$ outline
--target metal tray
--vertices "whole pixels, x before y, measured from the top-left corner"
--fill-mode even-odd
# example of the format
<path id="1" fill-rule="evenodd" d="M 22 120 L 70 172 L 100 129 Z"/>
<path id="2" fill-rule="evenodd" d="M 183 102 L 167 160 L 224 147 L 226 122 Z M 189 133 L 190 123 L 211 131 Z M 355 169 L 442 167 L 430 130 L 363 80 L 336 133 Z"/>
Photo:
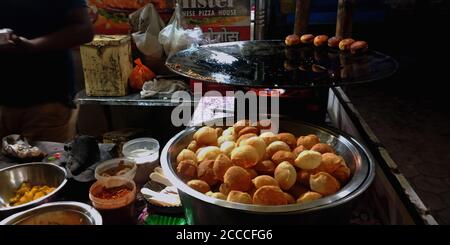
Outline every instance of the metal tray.
<path id="1" fill-rule="evenodd" d="M 173 72 L 196 80 L 236 86 L 244 86 L 274 88 L 298 88 L 329 87 L 365 83 L 381 79 L 389 76 L 396 72 L 398 65 L 394 59 L 382 53 L 372 50 L 360 55 L 356 55 L 330 48 L 319 48 L 309 45 L 294 47 L 286 47 L 283 41 L 246 41 L 223 43 L 206 45 L 181 51 L 168 59 L 166 64 Z"/>

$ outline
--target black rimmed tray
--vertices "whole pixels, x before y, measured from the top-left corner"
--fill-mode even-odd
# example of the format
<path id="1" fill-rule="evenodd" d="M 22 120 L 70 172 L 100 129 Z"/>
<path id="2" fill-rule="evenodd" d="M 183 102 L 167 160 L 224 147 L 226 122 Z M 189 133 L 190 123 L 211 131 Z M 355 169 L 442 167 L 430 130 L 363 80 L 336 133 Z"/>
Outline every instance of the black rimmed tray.
<path id="1" fill-rule="evenodd" d="M 328 87 L 371 82 L 388 77 L 396 72 L 398 65 L 396 61 L 389 56 L 373 50 L 369 50 L 363 54 L 356 55 L 327 47 L 319 48 L 312 45 L 303 45 L 295 47 L 287 47 L 283 41 L 275 40 L 268 41 L 246 41 L 212 44 L 195 47 L 178 52 L 167 60 L 166 64 L 173 72 L 196 80 L 236 86 L 245 86 L 271 88 L 299 88 Z"/>

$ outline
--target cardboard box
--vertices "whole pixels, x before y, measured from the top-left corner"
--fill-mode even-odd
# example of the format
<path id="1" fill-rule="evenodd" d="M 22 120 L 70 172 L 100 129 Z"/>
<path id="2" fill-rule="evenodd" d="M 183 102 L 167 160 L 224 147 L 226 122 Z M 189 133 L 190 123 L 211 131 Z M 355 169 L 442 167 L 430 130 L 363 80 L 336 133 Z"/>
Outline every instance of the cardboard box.
<path id="1" fill-rule="evenodd" d="M 125 96 L 128 92 L 128 79 L 133 69 L 131 51 L 131 40 L 129 36 L 123 35 L 96 35 L 91 43 L 82 45 L 80 49 L 85 81 L 86 94 L 89 96 Z"/>

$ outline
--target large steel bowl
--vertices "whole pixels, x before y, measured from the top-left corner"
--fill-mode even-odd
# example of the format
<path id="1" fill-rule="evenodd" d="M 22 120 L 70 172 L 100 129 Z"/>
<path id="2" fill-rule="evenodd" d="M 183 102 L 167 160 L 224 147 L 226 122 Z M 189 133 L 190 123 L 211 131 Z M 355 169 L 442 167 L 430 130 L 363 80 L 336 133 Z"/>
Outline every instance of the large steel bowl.
<path id="1" fill-rule="evenodd" d="M 0 225 L 102 225 L 102 218 L 99 212 L 93 207 L 83 203 L 75 202 L 56 202 L 52 203 L 48 203 L 13 215 L 1 221 L 0 220 Z"/>
<path id="2" fill-rule="evenodd" d="M 359 143 L 351 137 L 334 129 L 317 126 L 305 123 L 280 121 L 280 132 L 288 132 L 298 135 L 317 134 L 320 140 L 333 146 L 338 154 L 342 156 L 351 170 L 351 179 L 340 191 L 335 194 L 308 203 L 277 206 L 252 205 L 228 202 L 223 200 L 213 198 L 196 191 L 183 182 L 176 174 L 176 158 L 179 152 L 186 147 L 192 139 L 194 133 L 198 128 L 194 127 L 185 129 L 173 137 L 164 148 L 161 155 L 161 164 L 165 174 L 178 189 L 187 220 L 189 224 L 247 224 L 251 223 L 258 224 L 319 224 L 323 223 L 332 224 L 349 222 L 353 201 L 367 189 L 373 180 L 375 174 L 374 161 L 369 152 Z"/>
<path id="3" fill-rule="evenodd" d="M 6 217 L 14 213 L 22 211 L 50 201 L 54 199 L 58 193 L 64 186 L 67 182 L 66 177 L 67 174 L 65 169 L 56 165 L 48 163 L 28 163 L 5 168 L 0 170 L 0 217 Z M 14 197 L 16 191 L 24 181 L 34 185 L 45 185 L 56 188 L 53 192 L 39 199 L 17 206 L 9 206 L 9 199 Z"/>

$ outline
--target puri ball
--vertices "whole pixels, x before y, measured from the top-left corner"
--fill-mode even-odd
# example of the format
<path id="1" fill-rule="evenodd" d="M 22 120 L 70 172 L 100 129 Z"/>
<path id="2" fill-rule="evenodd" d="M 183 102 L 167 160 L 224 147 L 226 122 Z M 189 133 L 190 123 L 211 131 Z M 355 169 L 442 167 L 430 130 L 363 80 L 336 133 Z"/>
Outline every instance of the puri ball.
<path id="1" fill-rule="evenodd" d="M 242 135 L 237 139 L 236 144 L 238 146 L 239 146 L 241 142 L 252 137 L 256 137 L 258 136 L 254 133 L 249 133 L 247 134 Z"/>
<path id="2" fill-rule="evenodd" d="M 278 183 L 281 189 L 286 190 L 290 189 L 295 183 L 297 179 L 297 173 L 294 167 L 289 163 L 285 161 L 285 162 L 280 163 L 276 168 L 274 173 L 274 177 L 275 179 Z"/>
<path id="3" fill-rule="evenodd" d="M 201 128 L 195 132 L 193 137 L 197 142 L 198 144 L 203 145 L 215 145 L 217 142 L 217 137 L 218 137 L 215 129 L 208 126 L 206 126 Z"/>
<path id="4" fill-rule="evenodd" d="M 263 186 L 256 191 L 253 196 L 253 204 L 262 205 L 285 205 L 287 204 L 287 200 L 285 195 L 283 191 L 278 187 L 274 186 Z"/>
<path id="5" fill-rule="evenodd" d="M 276 186 L 278 187 L 279 185 L 276 179 L 271 176 L 267 175 L 260 175 L 253 179 L 252 182 L 256 189 L 258 189 L 262 187 L 263 186 L 269 185 L 270 186 Z"/>
<path id="6" fill-rule="evenodd" d="M 219 180 L 223 182 L 223 177 L 225 173 L 229 168 L 233 166 L 233 165 L 230 158 L 227 156 L 223 154 L 220 154 L 215 160 L 213 166 L 213 170 L 215 177 Z"/>
<path id="7" fill-rule="evenodd" d="M 219 192 L 225 195 L 226 196 L 228 195 L 231 190 L 230 189 L 225 183 L 222 183 L 219 187 Z"/>
<path id="8" fill-rule="evenodd" d="M 298 35 L 292 34 L 293 35 L 289 35 L 285 38 L 285 42 L 286 46 L 294 46 L 300 44 L 301 40 L 300 42 L 300 37 Z"/>
<path id="9" fill-rule="evenodd" d="M 340 184 L 334 177 L 329 174 L 325 172 L 320 172 L 310 176 L 310 186 L 311 190 L 316 192 L 324 196 L 330 195 L 335 193 L 339 191 L 340 187 Z"/>
<path id="10" fill-rule="evenodd" d="M 297 139 L 296 138 L 293 134 L 289 133 L 279 133 L 278 136 L 280 140 L 281 141 L 285 142 L 291 149 L 294 149 L 296 147 L 296 143 Z"/>
<path id="11" fill-rule="evenodd" d="M 214 192 L 208 191 L 210 192 L 205 193 L 206 195 L 217 199 L 226 200 L 227 198 L 227 196 L 220 192 Z"/>
<path id="12" fill-rule="evenodd" d="M 334 36 L 334 37 L 329 38 L 328 41 L 328 47 L 333 48 L 339 48 L 339 44 L 341 40 L 342 42 L 342 38 Z"/>
<path id="13" fill-rule="evenodd" d="M 312 44 L 314 40 L 314 35 L 310 34 L 305 34 L 301 36 L 300 39 L 302 43 L 307 44 Z"/>
<path id="14" fill-rule="evenodd" d="M 339 49 L 343 51 L 347 51 L 350 50 L 351 45 L 355 42 L 355 40 L 351 38 L 347 38 L 340 41 L 339 45 Z"/>
<path id="15" fill-rule="evenodd" d="M 233 126 L 234 134 L 237 138 L 237 136 L 241 130 L 245 128 L 246 127 L 251 125 L 251 122 L 248 120 L 239 120 L 241 121 L 237 121 Z"/>
<path id="16" fill-rule="evenodd" d="M 205 181 L 208 185 L 213 186 L 217 183 L 217 180 L 213 170 L 214 162 L 216 161 L 212 160 L 204 160 L 206 161 L 202 161 L 198 166 L 197 173 L 198 179 Z"/>
<path id="17" fill-rule="evenodd" d="M 233 166 L 228 169 L 224 175 L 224 182 L 226 185 L 230 190 L 247 191 L 251 188 L 252 184 L 250 175 L 244 168 L 237 166 Z"/>
<path id="18" fill-rule="evenodd" d="M 269 157 L 271 158 L 276 152 L 281 151 L 290 151 L 290 148 L 285 142 L 281 141 L 275 141 L 268 145 L 267 149 L 266 147 L 266 152 Z"/>
<path id="19" fill-rule="evenodd" d="M 182 180 L 186 182 L 196 178 L 197 176 L 197 165 L 191 160 L 184 160 L 180 162 L 179 162 L 177 166 L 177 174 Z"/>
<path id="20" fill-rule="evenodd" d="M 351 172 L 349 168 L 347 166 L 341 165 L 337 170 L 332 173 L 332 176 L 336 178 L 342 185 L 346 183 L 347 183 L 350 178 Z"/>
<path id="21" fill-rule="evenodd" d="M 241 141 L 240 146 L 244 146 L 247 145 L 251 146 L 255 148 L 259 156 L 258 162 L 261 158 L 262 160 L 266 152 L 266 144 L 264 140 L 262 138 L 258 137 L 252 137 Z"/>
<path id="22" fill-rule="evenodd" d="M 297 141 L 297 146 L 303 145 L 307 150 L 311 149 L 314 145 L 320 143 L 320 142 L 319 138 L 315 135 L 313 134 L 309 134 L 311 135 L 304 136 L 300 136 Z"/>
<path id="23" fill-rule="evenodd" d="M 187 145 L 187 149 L 192 151 L 195 152 L 200 148 L 198 144 L 195 140 L 192 140 L 188 146 Z"/>
<path id="24" fill-rule="evenodd" d="M 217 142 L 220 147 L 224 142 L 229 141 L 235 142 L 233 141 L 235 140 L 233 135 L 223 135 L 219 137 Z"/>
<path id="25" fill-rule="evenodd" d="M 187 149 L 184 149 L 178 154 L 177 159 L 177 163 L 178 163 L 185 160 L 192 160 L 196 166 L 197 164 L 197 158 L 196 154 L 192 151 Z"/>
<path id="26" fill-rule="evenodd" d="M 350 49 L 351 53 L 354 54 L 358 54 L 366 52 L 368 50 L 368 46 L 367 42 L 363 41 L 355 41 L 355 42 L 351 44 Z"/>
<path id="27" fill-rule="evenodd" d="M 260 174 L 273 175 L 276 166 L 275 163 L 271 160 L 265 160 L 258 162 L 254 167 L 254 169 Z"/>
<path id="28" fill-rule="evenodd" d="M 286 161 L 292 164 L 294 164 L 294 162 L 296 157 L 292 152 L 288 151 L 278 151 L 271 158 L 273 162 L 277 165 L 284 161 Z"/>
<path id="29" fill-rule="evenodd" d="M 320 153 L 315 151 L 308 150 L 304 150 L 306 151 L 301 152 L 295 160 L 295 166 L 302 169 L 308 170 L 317 168 L 321 163 L 322 157 Z"/>
<path id="30" fill-rule="evenodd" d="M 236 147 L 236 143 L 232 141 L 227 141 L 223 142 L 220 146 L 220 151 L 227 155 L 229 158 L 231 155 L 232 150 Z"/>
<path id="31" fill-rule="evenodd" d="M 246 134 L 253 134 L 258 135 L 260 133 L 260 129 L 256 127 L 248 126 L 239 131 L 238 136 L 239 137 Z"/>
<path id="32" fill-rule="evenodd" d="M 316 200 L 322 198 L 322 195 L 316 192 L 307 192 L 303 194 L 297 199 L 297 203 L 304 203 Z"/>
<path id="33" fill-rule="evenodd" d="M 200 162 L 204 161 L 205 160 L 215 160 L 216 157 L 221 153 L 220 148 L 219 148 L 216 146 L 209 146 L 198 149 L 198 150 L 196 154 L 197 156 L 197 161 Z"/>
<path id="34" fill-rule="evenodd" d="M 231 152 L 231 159 L 233 164 L 236 165 L 246 168 L 249 168 L 255 166 L 258 162 L 260 158 L 260 157 L 257 151 L 254 147 L 248 145 L 244 145 L 236 148 Z"/>
<path id="35" fill-rule="evenodd" d="M 292 152 L 295 156 L 296 157 L 302 152 L 307 149 L 302 145 L 298 146 L 292 151 Z"/>
<path id="36" fill-rule="evenodd" d="M 327 45 L 328 43 L 328 38 L 330 38 L 326 35 L 319 35 L 315 37 L 313 42 L 316 47 L 322 47 Z"/>
<path id="37" fill-rule="evenodd" d="M 247 204 L 252 204 L 252 198 L 249 194 L 245 192 L 237 191 L 233 190 L 228 194 L 227 201 L 232 202 Z"/>
<path id="38" fill-rule="evenodd" d="M 327 153 L 335 153 L 334 149 L 329 145 L 324 143 L 319 143 L 315 145 L 311 148 L 311 150 L 316 151 L 322 154 Z"/>
<path id="39" fill-rule="evenodd" d="M 266 145 L 268 145 L 272 143 L 273 142 L 278 141 L 281 139 L 277 135 L 272 132 L 263 132 L 265 133 L 261 133 L 259 137 L 263 139 L 265 141 Z"/>
<path id="40" fill-rule="evenodd" d="M 205 181 L 199 180 L 190 180 L 187 184 L 187 185 L 195 190 L 200 192 L 203 193 L 208 193 L 206 192 L 210 191 L 210 187 Z"/>
<path id="41" fill-rule="evenodd" d="M 339 167 L 343 165 L 346 166 L 345 163 L 344 159 L 340 156 L 336 155 L 337 154 L 327 152 L 327 153 L 322 154 L 322 161 L 320 165 L 317 169 L 321 171 L 326 172 L 331 174 L 336 171 Z"/>

